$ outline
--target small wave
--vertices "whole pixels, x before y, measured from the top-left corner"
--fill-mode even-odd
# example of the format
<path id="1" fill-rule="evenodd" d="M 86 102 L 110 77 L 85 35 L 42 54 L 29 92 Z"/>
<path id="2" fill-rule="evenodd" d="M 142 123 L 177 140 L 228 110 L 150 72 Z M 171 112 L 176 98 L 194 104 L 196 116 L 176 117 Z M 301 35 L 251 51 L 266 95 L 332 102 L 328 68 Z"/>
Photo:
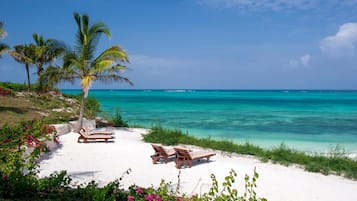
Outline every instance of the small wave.
<path id="1" fill-rule="evenodd" d="M 182 89 L 178 90 L 166 90 L 166 92 L 170 92 L 179 93 L 183 93 L 187 91 L 185 90 L 180 90 Z"/>

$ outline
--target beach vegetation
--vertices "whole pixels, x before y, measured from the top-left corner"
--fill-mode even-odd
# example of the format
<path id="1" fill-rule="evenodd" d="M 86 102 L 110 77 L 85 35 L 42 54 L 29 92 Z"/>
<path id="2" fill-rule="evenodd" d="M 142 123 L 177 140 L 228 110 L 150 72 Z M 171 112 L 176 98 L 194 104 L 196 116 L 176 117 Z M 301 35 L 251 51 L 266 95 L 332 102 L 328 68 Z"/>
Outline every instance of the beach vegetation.
<path id="1" fill-rule="evenodd" d="M 22 92 L 27 90 L 27 86 L 25 84 L 9 82 L 0 82 L 0 87 L 6 89 L 11 90 L 17 92 Z M 33 84 L 29 87 L 31 87 L 30 90 L 37 90 L 38 86 L 38 84 Z"/>
<path id="2" fill-rule="evenodd" d="M 82 91 L 82 97 L 79 118 L 79 127 L 82 127 L 85 105 L 88 92 L 93 82 L 98 81 L 108 82 L 113 81 L 123 81 L 132 84 L 132 82 L 127 78 L 122 76 L 121 74 L 127 67 L 119 63 L 125 63 L 129 62 L 127 53 L 119 46 L 115 45 L 103 51 L 97 56 L 95 56 L 95 51 L 98 45 L 99 40 L 102 35 L 109 37 L 111 34 L 109 28 L 103 23 L 95 23 L 91 25 L 89 22 L 89 16 L 85 14 L 81 15 L 77 13 L 74 13 L 74 18 L 78 29 L 76 36 L 76 45 L 74 51 L 68 51 L 64 57 L 63 66 L 52 68 L 52 71 L 57 73 L 50 73 L 55 76 L 48 78 L 58 82 L 69 81 L 73 83 L 76 78 L 80 80 Z"/>
<path id="3" fill-rule="evenodd" d="M 112 125 L 116 127 L 129 127 L 129 126 L 128 122 L 123 119 L 120 113 L 120 111 L 118 107 L 115 107 L 114 110 L 114 115 L 113 113 L 109 119 L 111 120 L 109 120 Z"/>
<path id="4" fill-rule="evenodd" d="M 31 88 L 30 77 L 30 65 L 34 65 L 35 47 L 33 44 L 28 45 L 26 44 L 23 45 L 18 45 L 14 46 L 14 50 L 9 52 L 10 56 L 12 57 L 18 62 L 25 65 L 25 67 L 27 78 L 27 91 L 29 92 Z"/>
<path id="5" fill-rule="evenodd" d="M 2 55 L 3 54 L 9 50 L 9 46 L 7 44 L 0 42 L 0 59 Z M 4 27 L 4 22 L 2 21 L 0 21 L 0 40 L 2 40 L 5 36 L 6 38 L 7 32 L 4 30 L 3 25 Z"/>
<path id="6" fill-rule="evenodd" d="M 92 96 L 88 96 L 85 100 L 85 103 L 84 116 L 90 119 L 95 119 L 97 115 L 101 112 L 102 112 L 100 103 L 96 98 Z M 67 98 L 71 98 L 77 100 L 79 103 L 82 99 L 82 94 L 63 94 L 63 96 Z"/>
<path id="7" fill-rule="evenodd" d="M 34 49 L 32 50 L 34 54 L 32 56 L 32 60 L 37 69 L 38 88 L 39 92 L 43 92 L 46 91 L 51 90 L 53 85 L 50 81 L 45 75 L 46 68 L 50 64 L 56 59 L 60 57 L 65 53 L 66 49 L 65 45 L 61 42 L 54 39 L 46 39 L 42 37 L 42 36 L 35 33 L 33 35 L 34 43 L 29 46 L 29 48 Z"/>
<path id="8" fill-rule="evenodd" d="M 2 83 L 0 83 L 0 119 L 4 120 L 0 122 L 0 126 L 4 125 L 5 123 L 9 125 L 15 125 L 22 121 L 29 121 L 35 118 L 43 118 L 44 121 L 48 123 L 59 123 L 72 121 L 78 118 L 80 104 L 76 99 L 68 98 L 54 92 L 43 94 L 39 94 L 31 92 L 27 93 L 21 92 L 27 88 L 26 84 L 5 84 L 6 88 L 2 88 Z M 36 87 L 36 85 L 31 85 L 31 87 Z M 10 88 L 15 88 L 16 90 L 8 89 Z"/>
<path id="9" fill-rule="evenodd" d="M 178 129 L 166 129 L 159 125 L 152 127 L 152 132 L 144 136 L 144 141 L 152 143 L 160 143 L 164 145 L 175 145 L 182 144 L 193 145 L 222 151 L 230 153 L 234 153 L 254 156 L 264 162 L 269 162 L 281 164 L 288 166 L 294 164 L 299 166 L 308 171 L 317 172 L 324 174 L 332 174 L 344 176 L 345 178 L 357 179 L 357 160 L 349 157 L 345 154 L 344 150 L 339 147 L 333 150 L 328 155 L 316 153 L 313 154 L 307 153 L 290 148 L 285 144 L 283 143 L 276 147 L 269 149 L 265 149 L 247 142 L 241 144 L 233 143 L 232 141 L 222 140 L 217 140 L 209 138 L 199 138 L 191 136 L 187 133 L 185 133 Z"/>

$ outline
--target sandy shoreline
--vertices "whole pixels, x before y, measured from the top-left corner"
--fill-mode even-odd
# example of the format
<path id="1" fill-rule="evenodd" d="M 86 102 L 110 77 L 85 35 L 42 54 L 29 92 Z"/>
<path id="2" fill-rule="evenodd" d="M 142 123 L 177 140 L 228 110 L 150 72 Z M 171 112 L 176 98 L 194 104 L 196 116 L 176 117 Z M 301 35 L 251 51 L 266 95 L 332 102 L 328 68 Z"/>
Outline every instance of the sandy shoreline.
<path id="1" fill-rule="evenodd" d="M 166 181 L 171 181 L 174 188 L 176 187 L 179 170 L 175 168 L 175 163 L 172 161 L 166 164 L 159 164 L 153 165 L 150 156 L 154 152 L 150 144 L 144 143 L 141 139 L 141 134 L 147 131 L 143 129 L 117 129 L 115 132 L 116 140 L 112 143 L 77 143 L 78 134 L 72 133 L 60 136 L 60 140 L 61 146 L 50 154 L 44 157 L 40 163 L 40 176 L 46 176 L 55 171 L 66 170 L 73 180 L 80 183 L 96 180 L 101 186 L 122 176 L 124 172 L 130 168 L 132 170 L 130 174 L 125 176 L 121 183 L 125 188 L 135 183 L 140 186 L 146 187 L 152 185 L 157 186 L 163 177 Z M 236 184 L 238 188 L 238 192 L 243 193 L 244 189 L 244 179 L 245 174 L 252 175 L 255 167 L 260 176 L 257 183 L 258 187 L 256 191 L 260 197 L 265 197 L 269 200 L 284 201 L 289 200 L 293 201 L 310 200 L 332 201 L 339 200 L 357 200 L 357 182 L 340 177 L 331 175 L 327 176 L 317 173 L 311 173 L 295 167 L 288 167 L 267 163 L 263 163 L 258 160 L 244 156 L 223 154 L 217 150 L 217 155 L 213 157 L 209 163 L 203 162 L 195 165 L 191 168 L 185 168 L 181 170 L 181 191 L 187 194 L 205 192 L 207 191 L 211 184 L 210 173 L 215 174 L 220 184 L 232 168 L 238 173 L 238 178 Z"/>

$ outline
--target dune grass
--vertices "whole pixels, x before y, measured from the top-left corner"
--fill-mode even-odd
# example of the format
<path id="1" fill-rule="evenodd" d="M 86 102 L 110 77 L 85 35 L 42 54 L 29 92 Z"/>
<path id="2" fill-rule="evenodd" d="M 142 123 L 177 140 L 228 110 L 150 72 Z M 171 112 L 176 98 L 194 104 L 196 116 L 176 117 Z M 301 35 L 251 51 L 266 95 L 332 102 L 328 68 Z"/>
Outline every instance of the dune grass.
<path id="1" fill-rule="evenodd" d="M 243 144 L 238 144 L 225 140 L 216 140 L 209 138 L 198 138 L 191 136 L 187 133 L 183 133 L 181 130 L 175 129 L 166 129 L 160 126 L 154 126 L 151 133 L 144 136 L 144 141 L 152 143 L 160 143 L 164 145 L 170 145 L 185 144 L 198 146 L 233 153 L 255 156 L 264 162 L 270 162 L 282 164 L 287 166 L 293 164 L 299 165 L 308 171 L 315 172 L 319 172 L 326 175 L 331 174 L 340 175 L 352 179 L 357 179 L 357 160 L 350 158 L 344 153 L 342 149 L 337 148 L 332 150 L 330 154 L 324 155 L 316 153 L 314 154 L 308 154 L 304 152 L 292 149 L 284 144 L 271 149 L 264 149 L 255 145 L 251 144 L 247 142 Z"/>

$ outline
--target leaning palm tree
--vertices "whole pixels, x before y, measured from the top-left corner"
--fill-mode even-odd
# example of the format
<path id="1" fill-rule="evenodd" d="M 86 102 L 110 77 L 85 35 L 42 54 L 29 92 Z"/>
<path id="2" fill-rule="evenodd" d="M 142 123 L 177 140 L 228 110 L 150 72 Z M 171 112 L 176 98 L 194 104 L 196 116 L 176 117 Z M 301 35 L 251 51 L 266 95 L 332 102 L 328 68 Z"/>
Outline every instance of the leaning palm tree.
<path id="1" fill-rule="evenodd" d="M 81 16 L 80 14 L 74 12 L 74 18 L 76 22 L 78 29 L 76 36 L 76 46 L 74 51 L 67 53 L 64 57 L 63 66 L 58 68 L 56 73 L 55 69 L 51 68 L 49 74 L 52 74 L 52 80 L 59 81 L 69 81 L 74 82 L 75 79 L 80 79 L 82 91 L 82 96 L 78 127 L 81 128 L 83 124 L 83 118 L 86 98 L 90 87 L 93 82 L 97 80 L 106 82 L 115 81 L 123 81 L 132 85 L 132 82 L 127 78 L 122 76 L 121 74 L 127 67 L 120 64 L 118 62 L 124 63 L 129 62 L 127 53 L 123 49 L 118 46 L 113 46 L 105 50 L 97 56 L 95 56 L 95 51 L 101 35 L 103 34 L 110 38 L 110 31 L 106 25 L 102 23 L 95 23 L 90 26 L 89 23 L 89 17 L 85 14 Z"/>
<path id="2" fill-rule="evenodd" d="M 4 43 L 0 43 L 0 57 L 1 59 L 1 55 L 7 51 L 9 50 L 9 46 Z M 0 39 L 3 39 L 7 34 L 3 28 L 4 23 L 0 21 Z"/>
<path id="3" fill-rule="evenodd" d="M 48 39 L 46 40 L 41 36 L 35 33 L 34 35 L 33 33 L 33 38 L 35 42 L 33 45 L 35 49 L 34 56 L 34 62 L 37 67 L 37 72 L 39 87 L 39 91 L 43 90 L 44 81 L 43 74 L 45 70 L 45 66 L 51 63 L 57 58 L 64 54 L 65 52 L 65 45 L 58 41 L 53 39 Z"/>
<path id="4" fill-rule="evenodd" d="M 25 68 L 27 76 L 28 91 L 30 91 L 31 86 L 30 81 L 30 77 L 29 68 L 31 64 L 34 64 L 34 55 L 35 49 L 34 45 L 28 45 L 24 44 L 26 45 L 18 45 L 14 46 L 14 50 L 9 52 L 10 55 L 18 62 L 22 64 L 25 64 Z"/>

